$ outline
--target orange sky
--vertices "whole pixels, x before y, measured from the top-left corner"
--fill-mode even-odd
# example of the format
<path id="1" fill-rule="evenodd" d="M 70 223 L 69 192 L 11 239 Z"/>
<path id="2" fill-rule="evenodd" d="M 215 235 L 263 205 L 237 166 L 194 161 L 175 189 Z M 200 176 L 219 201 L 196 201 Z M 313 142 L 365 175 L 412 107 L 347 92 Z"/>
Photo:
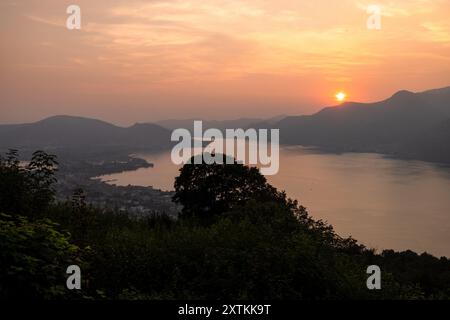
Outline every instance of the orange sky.
<path id="1" fill-rule="evenodd" d="M 268 117 L 281 114 L 308 114 L 335 103 L 335 93 L 343 89 L 351 100 L 367 102 L 382 99 L 401 89 L 417 91 L 450 85 L 450 0 L 317 0 L 313 1 L 291 0 L 157 0 L 151 1 L 115 0 L 35 0 L 2 0 L 0 4 L 0 123 L 32 121 L 56 114 L 67 114 L 95 117 L 121 124 L 169 118 L 209 118 Z M 65 25 L 67 7 L 70 3 L 81 6 L 82 21 L 81 30 L 68 30 Z M 382 30 L 369 30 L 366 26 L 368 4 L 378 4 L 382 10 Z"/>

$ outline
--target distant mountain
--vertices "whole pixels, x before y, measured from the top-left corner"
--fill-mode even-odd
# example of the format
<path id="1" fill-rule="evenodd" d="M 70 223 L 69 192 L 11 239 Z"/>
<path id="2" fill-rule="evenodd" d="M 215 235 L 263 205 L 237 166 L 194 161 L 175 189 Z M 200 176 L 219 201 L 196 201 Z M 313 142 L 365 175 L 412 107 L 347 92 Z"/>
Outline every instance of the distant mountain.
<path id="1" fill-rule="evenodd" d="M 372 103 L 347 102 L 340 105 L 326 108 L 312 115 L 280 117 L 264 120 L 253 118 L 217 121 L 203 121 L 203 129 L 216 128 L 223 130 L 229 128 L 279 128 L 281 144 L 315 146 L 328 151 L 339 152 L 373 152 L 387 154 L 399 157 L 446 163 L 450 164 L 450 87 L 417 93 L 406 91 L 400 91 L 384 101 Z M 194 119 L 184 120 L 166 120 L 153 124 L 149 123 L 137 124 L 127 128 L 121 127 L 99 120 L 67 116 L 55 116 L 35 123 L 8 125 L 0 125 L 0 149 L 14 148 L 23 150 L 52 149 L 68 152 L 70 156 L 88 152 L 101 155 L 107 152 L 134 152 L 142 150 L 156 150 L 170 147 L 172 143 L 170 139 L 172 129 L 181 128 L 192 130 Z"/>
<path id="2" fill-rule="evenodd" d="M 7 125 L 0 125 L 0 149 L 10 148 L 23 149 L 54 149 L 87 150 L 142 149 L 158 149 L 168 146 L 170 142 L 170 131 L 162 127 L 155 124 L 137 124 L 126 128 L 117 126 L 103 121 L 87 118 L 67 116 L 55 116 L 34 123 Z"/>
<path id="3" fill-rule="evenodd" d="M 402 157 L 450 163 L 450 87 L 417 93 L 401 90 L 388 99 L 374 103 L 363 103 L 349 102 L 336 106 L 326 108 L 315 114 L 307 116 L 296 116 L 286 117 L 271 126 L 280 129 L 280 139 L 283 144 L 295 144 L 309 146 L 315 146 L 335 151 L 375 152 L 396 155 Z"/>
<path id="4" fill-rule="evenodd" d="M 155 123 L 169 129 L 185 128 L 191 131 L 193 128 L 193 124 L 195 120 L 202 120 L 203 124 L 203 129 L 216 128 L 220 130 L 240 128 L 247 128 L 252 126 L 252 125 L 264 122 L 268 122 L 272 124 L 287 116 L 278 116 L 273 118 L 266 120 L 259 118 L 242 118 L 231 120 L 214 120 L 190 119 L 186 119 L 180 120 L 174 119 L 162 120 Z"/>

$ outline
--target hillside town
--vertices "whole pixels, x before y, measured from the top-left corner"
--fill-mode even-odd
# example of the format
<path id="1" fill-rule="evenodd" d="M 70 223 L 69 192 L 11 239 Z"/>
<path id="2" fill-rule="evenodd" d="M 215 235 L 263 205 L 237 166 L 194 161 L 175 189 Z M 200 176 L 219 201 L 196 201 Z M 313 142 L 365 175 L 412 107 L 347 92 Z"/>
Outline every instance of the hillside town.
<path id="1" fill-rule="evenodd" d="M 142 159 L 128 157 L 127 159 L 103 161 L 77 161 L 67 162 L 61 165 L 57 177 L 58 181 L 56 187 L 58 201 L 70 201 L 76 191 L 82 191 L 85 200 L 87 204 L 98 207 L 107 208 L 112 210 L 131 213 L 133 216 L 141 217 L 153 214 L 166 214 L 176 218 L 179 209 L 176 204 L 172 202 L 173 192 L 163 191 L 151 187 L 133 186 L 117 186 L 110 182 L 103 181 L 98 177 L 101 175 L 133 170 L 146 167 L 151 167 L 153 166 Z"/>

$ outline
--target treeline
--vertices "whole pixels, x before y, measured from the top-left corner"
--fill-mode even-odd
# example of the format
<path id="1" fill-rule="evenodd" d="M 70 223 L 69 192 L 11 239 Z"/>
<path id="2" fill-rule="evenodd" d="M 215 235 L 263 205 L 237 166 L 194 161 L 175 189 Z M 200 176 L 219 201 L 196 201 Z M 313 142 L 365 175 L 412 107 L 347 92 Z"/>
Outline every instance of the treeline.
<path id="1" fill-rule="evenodd" d="M 86 204 L 82 189 L 75 192 L 70 202 L 55 204 L 53 185 L 57 163 L 55 157 L 37 151 L 28 165 L 21 166 L 16 152 L 12 151 L 0 159 L 0 298 L 5 299 L 17 298 L 48 299 L 448 299 L 450 295 L 450 261 L 446 258 L 439 259 L 427 254 L 418 255 L 410 251 L 403 252 L 385 251 L 379 254 L 359 244 L 353 238 L 340 238 L 329 224 L 312 219 L 304 208 L 270 185 L 257 169 L 238 164 L 230 165 L 185 165 L 176 180 L 174 200 L 184 207 L 177 220 L 162 215 L 136 219 L 125 214 L 92 207 Z M 66 285 L 66 268 L 73 263 L 81 267 L 82 290 L 67 290 Z M 382 271 L 382 290 L 368 290 L 366 268 L 374 264 L 379 265 Z"/>

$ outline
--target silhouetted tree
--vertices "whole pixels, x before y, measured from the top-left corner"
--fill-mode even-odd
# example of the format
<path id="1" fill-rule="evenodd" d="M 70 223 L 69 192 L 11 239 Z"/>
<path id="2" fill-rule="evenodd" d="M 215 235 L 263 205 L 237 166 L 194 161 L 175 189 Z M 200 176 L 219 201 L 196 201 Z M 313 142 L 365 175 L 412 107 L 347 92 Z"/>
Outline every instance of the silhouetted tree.
<path id="1" fill-rule="evenodd" d="M 48 154 L 42 151 L 37 151 L 33 153 L 32 158 L 26 169 L 27 173 L 30 178 L 33 210 L 44 210 L 53 201 L 55 194 L 54 185 L 57 181 L 54 175 L 57 169 L 58 164 L 56 160 L 56 156 Z"/>
<path id="2" fill-rule="evenodd" d="M 180 174 L 175 180 L 175 190 L 174 201 L 182 205 L 183 207 L 181 216 L 185 218 L 193 218 L 208 223 L 213 221 L 214 217 L 244 204 L 250 200 L 254 200 L 266 202 L 287 202 L 285 194 L 268 184 L 266 178 L 260 173 L 258 168 L 253 167 L 249 167 L 239 163 L 235 159 L 233 164 L 226 164 L 224 155 L 224 159 L 223 164 L 208 164 L 204 163 L 198 164 L 194 164 L 195 157 L 192 158 L 189 164 L 185 164 L 180 170 Z"/>
<path id="3" fill-rule="evenodd" d="M 81 188 L 76 188 L 78 189 L 75 189 L 72 195 L 71 202 L 72 206 L 74 210 L 84 210 L 86 207 L 86 195 L 85 191 Z"/>
<path id="4" fill-rule="evenodd" d="M 0 212 L 13 213 L 19 212 L 24 213 L 28 211 L 28 207 L 29 189 L 28 191 L 29 180 L 25 170 L 20 164 L 18 157 L 18 150 L 11 149 L 6 153 L 5 157 L 0 157 Z"/>
<path id="5" fill-rule="evenodd" d="M 5 158 L 0 157 L 0 211 L 7 213 L 29 215 L 32 213 L 38 213 L 46 209 L 53 200 L 55 193 L 53 186 L 56 181 L 54 175 L 57 169 L 57 165 L 56 156 L 48 154 L 42 151 L 35 151 L 29 164 L 25 165 L 20 164 L 18 152 L 12 149 L 7 152 Z"/>

